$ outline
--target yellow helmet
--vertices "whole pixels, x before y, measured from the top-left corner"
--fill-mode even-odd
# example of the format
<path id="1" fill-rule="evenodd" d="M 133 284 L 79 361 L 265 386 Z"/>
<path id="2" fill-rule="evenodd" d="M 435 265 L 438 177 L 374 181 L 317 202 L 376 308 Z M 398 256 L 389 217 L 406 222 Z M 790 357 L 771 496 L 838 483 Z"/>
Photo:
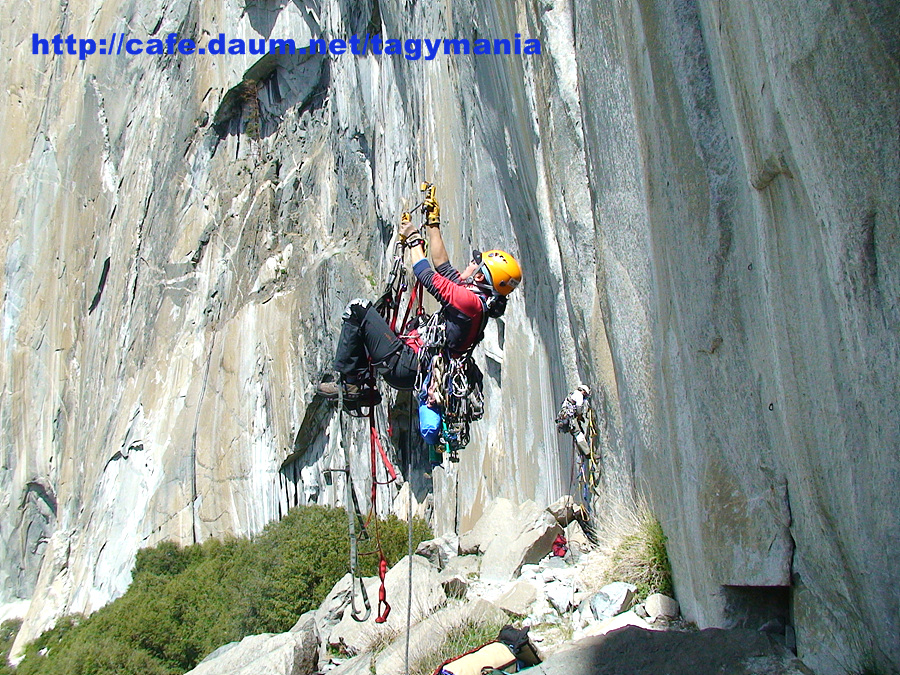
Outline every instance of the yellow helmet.
<path id="1" fill-rule="evenodd" d="M 519 264 L 513 256 L 501 250 L 491 250 L 483 253 L 481 270 L 497 294 L 505 296 L 512 292 L 520 283 L 522 279 L 522 272 Z"/>

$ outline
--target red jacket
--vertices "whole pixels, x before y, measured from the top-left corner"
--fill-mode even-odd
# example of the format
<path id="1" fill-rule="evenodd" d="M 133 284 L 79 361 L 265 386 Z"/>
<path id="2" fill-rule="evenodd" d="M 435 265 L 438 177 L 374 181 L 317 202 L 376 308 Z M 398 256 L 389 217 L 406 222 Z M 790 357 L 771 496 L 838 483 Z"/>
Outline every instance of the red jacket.
<path id="1" fill-rule="evenodd" d="M 418 280 L 441 305 L 446 325 L 448 345 L 452 352 L 462 354 L 471 348 L 481 339 L 484 321 L 485 303 L 480 294 L 474 291 L 472 286 L 463 283 L 457 270 L 448 262 L 439 265 L 435 272 L 426 258 L 413 265 L 413 270 Z M 407 342 L 417 353 L 422 343 L 415 332 L 407 337 Z"/>

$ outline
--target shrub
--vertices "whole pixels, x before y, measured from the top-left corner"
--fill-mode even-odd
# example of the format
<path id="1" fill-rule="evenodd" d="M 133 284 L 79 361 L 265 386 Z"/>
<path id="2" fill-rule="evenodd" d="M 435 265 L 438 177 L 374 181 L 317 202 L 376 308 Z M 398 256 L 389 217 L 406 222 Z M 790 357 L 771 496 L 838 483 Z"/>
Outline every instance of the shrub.
<path id="1" fill-rule="evenodd" d="M 647 506 L 641 506 L 630 520 L 618 542 L 611 550 L 608 568 L 606 574 L 608 581 L 623 581 L 637 585 L 636 602 L 641 602 L 654 593 L 662 593 L 669 596 L 674 594 L 671 571 L 666 549 L 667 540 L 659 523 Z"/>
<path id="2" fill-rule="evenodd" d="M 317 607 L 333 586 L 347 571 L 349 548 L 346 513 L 341 509 L 314 506 L 292 510 L 282 521 L 271 524 L 253 539 L 212 540 L 183 548 L 168 542 L 138 552 L 131 586 L 123 596 L 88 617 L 67 616 L 28 647 L 15 675 L 69 675 L 87 673 L 99 675 L 172 675 L 184 673 L 219 646 L 251 634 L 288 631 L 302 613 Z M 393 517 L 379 523 L 380 538 L 390 565 L 407 551 L 406 524 Z M 423 522 L 414 523 L 414 543 L 431 536 Z M 378 561 L 371 555 L 360 565 L 364 574 L 374 575 Z"/>
<path id="3" fill-rule="evenodd" d="M 14 641 L 22 622 L 19 620 L 8 620 L 0 624 L 0 675 L 10 675 L 13 671 L 8 665 L 8 658 Z"/>
<path id="4" fill-rule="evenodd" d="M 133 574 L 134 579 L 144 575 L 169 576 L 174 576 L 181 572 L 201 557 L 200 553 L 201 549 L 197 547 L 182 548 L 173 542 L 166 541 L 152 548 L 141 549 L 137 554 Z"/>

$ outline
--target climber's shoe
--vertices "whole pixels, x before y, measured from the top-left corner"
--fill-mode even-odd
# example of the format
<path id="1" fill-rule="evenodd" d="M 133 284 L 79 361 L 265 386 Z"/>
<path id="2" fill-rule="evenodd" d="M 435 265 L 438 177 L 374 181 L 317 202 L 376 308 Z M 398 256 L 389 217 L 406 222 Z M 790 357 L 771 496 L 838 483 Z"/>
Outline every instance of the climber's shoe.
<path id="1" fill-rule="evenodd" d="M 359 399 L 361 388 L 357 384 L 342 383 L 335 381 L 323 381 L 317 387 L 316 391 L 317 395 L 329 400 L 336 400 L 341 396 L 340 388 L 343 387 L 343 396 L 344 400 Z"/>
<path id="2" fill-rule="evenodd" d="M 382 400 L 380 393 L 376 388 L 370 388 L 366 387 L 362 388 L 358 388 L 354 395 L 349 396 L 345 393 L 343 401 L 344 409 L 348 412 L 357 412 L 364 408 L 369 408 L 374 407 L 380 404 Z M 349 387 L 356 385 L 346 385 Z"/>
<path id="3" fill-rule="evenodd" d="M 345 409 L 349 411 L 355 411 L 365 407 L 377 406 L 383 400 L 377 388 L 350 383 L 342 383 L 335 381 L 323 381 L 317 386 L 316 394 L 328 400 L 337 400 L 341 398 L 340 387 L 344 387 L 342 397 Z"/>

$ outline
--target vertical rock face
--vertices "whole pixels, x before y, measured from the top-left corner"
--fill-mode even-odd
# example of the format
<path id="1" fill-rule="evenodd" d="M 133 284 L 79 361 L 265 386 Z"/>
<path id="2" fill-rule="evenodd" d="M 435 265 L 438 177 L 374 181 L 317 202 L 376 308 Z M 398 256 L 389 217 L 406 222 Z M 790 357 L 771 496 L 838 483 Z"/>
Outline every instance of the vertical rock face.
<path id="1" fill-rule="evenodd" d="M 379 293 L 397 215 L 414 204 L 418 179 L 437 181 L 451 257 L 460 262 L 471 246 L 506 248 L 521 259 L 526 277 L 503 320 L 491 323 L 478 358 L 485 373 L 487 411 L 458 467 L 433 472 L 437 529 L 468 528 L 496 496 L 547 504 L 569 489 L 572 449 L 558 438 L 552 420 L 560 399 L 581 380 L 597 391 L 603 482 L 598 508 L 639 491 L 648 495 L 667 533 L 682 612 L 702 626 L 735 624 L 775 598 L 787 598 L 801 656 L 820 673 L 900 662 L 898 423 L 898 243 L 900 196 L 900 18 L 895 3 L 656 0 L 510 2 L 177 2 L 3 6 L 4 86 L 0 91 L 2 312 L 0 375 L 0 592 L 3 600 L 34 597 L 20 642 L 33 637 L 63 612 L 92 611 L 125 590 L 136 549 L 167 538 L 189 543 L 225 533 L 252 533 L 296 503 L 341 501 L 341 477 L 328 484 L 321 470 L 344 464 L 338 437 L 349 442 L 359 484 L 366 478 L 366 430 L 310 405 L 312 385 L 328 366 L 343 304 Z M 340 38 L 379 31 L 383 38 L 539 38 L 541 55 L 439 55 L 433 60 L 368 55 L 144 55 L 127 58 L 31 55 L 32 33 L 94 38 L 119 31 L 142 40 L 175 32 L 190 38 Z"/>

